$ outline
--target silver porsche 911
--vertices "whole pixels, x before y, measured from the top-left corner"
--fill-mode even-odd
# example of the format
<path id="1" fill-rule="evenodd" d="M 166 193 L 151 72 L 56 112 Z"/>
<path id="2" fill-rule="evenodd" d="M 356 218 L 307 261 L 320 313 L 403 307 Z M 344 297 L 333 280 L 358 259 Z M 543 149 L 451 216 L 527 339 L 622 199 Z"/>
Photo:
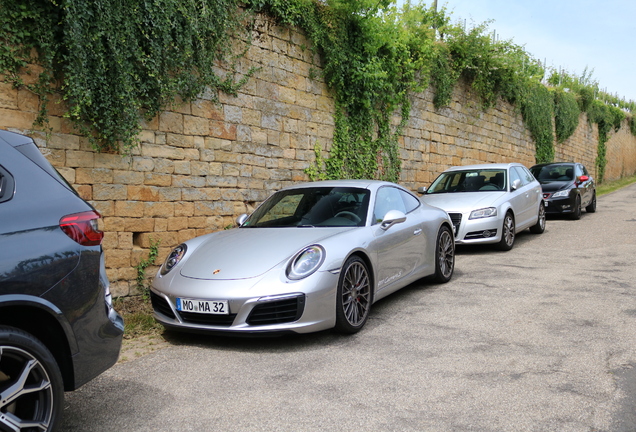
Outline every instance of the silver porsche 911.
<path id="1" fill-rule="evenodd" d="M 343 333 L 355 333 L 365 325 L 372 303 L 423 277 L 430 276 L 435 282 L 444 283 L 452 278 L 455 260 L 452 222 L 445 211 L 425 204 L 405 189 L 393 183 L 367 180 L 346 180 L 307 183 L 283 189 L 273 194 L 249 216 L 243 215 L 236 219 L 240 227 L 194 238 L 176 247 L 169 255 L 156 275 L 151 288 L 151 297 L 155 318 L 166 327 L 179 330 L 242 334 L 295 332 L 304 333 L 334 328 Z"/>

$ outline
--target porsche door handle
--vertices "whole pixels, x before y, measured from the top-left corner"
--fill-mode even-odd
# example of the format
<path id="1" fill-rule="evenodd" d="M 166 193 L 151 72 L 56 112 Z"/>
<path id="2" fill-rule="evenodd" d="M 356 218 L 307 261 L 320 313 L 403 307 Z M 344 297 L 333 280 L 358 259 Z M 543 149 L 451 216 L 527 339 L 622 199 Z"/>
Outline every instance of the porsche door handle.
<path id="1" fill-rule="evenodd" d="M 413 234 L 416 236 L 421 234 L 422 233 L 422 229 L 416 229 Z"/>

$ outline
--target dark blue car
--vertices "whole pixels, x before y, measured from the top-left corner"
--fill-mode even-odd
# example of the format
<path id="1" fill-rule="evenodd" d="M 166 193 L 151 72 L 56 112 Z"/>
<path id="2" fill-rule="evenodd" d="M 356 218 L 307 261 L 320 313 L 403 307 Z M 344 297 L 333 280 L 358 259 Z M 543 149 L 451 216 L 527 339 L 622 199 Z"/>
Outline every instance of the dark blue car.
<path id="1" fill-rule="evenodd" d="M 123 319 L 113 308 L 101 244 L 103 233 L 98 227 L 99 213 L 79 196 L 42 155 L 32 139 L 22 135 L 0 130 L 0 431 L 54 431 L 61 418 L 64 392 L 76 389 L 117 362 L 123 334 Z"/>

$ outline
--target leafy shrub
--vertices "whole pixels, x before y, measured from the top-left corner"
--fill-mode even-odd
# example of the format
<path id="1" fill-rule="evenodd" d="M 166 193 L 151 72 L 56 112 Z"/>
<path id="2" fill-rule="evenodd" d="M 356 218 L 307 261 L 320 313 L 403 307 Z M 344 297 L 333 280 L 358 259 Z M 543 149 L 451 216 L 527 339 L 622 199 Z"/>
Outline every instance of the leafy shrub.
<path id="1" fill-rule="evenodd" d="M 557 88 L 553 90 L 554 100 L 555 127 L 557 142 L 563 142 L 572 135 L 578 126 L 580 112 L 576 97 L 570 93 L 566 92 L 562 89 Z"/>

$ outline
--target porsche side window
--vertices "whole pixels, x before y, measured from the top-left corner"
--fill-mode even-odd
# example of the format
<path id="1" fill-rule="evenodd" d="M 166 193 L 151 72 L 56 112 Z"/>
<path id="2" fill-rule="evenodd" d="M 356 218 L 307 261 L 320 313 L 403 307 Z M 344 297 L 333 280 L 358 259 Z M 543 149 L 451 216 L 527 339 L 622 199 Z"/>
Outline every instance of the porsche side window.
<path id="1" fill-rule="evenodd" d="M 399 189 L 392 187 L 384 187 L 379 189 L 376 198 L 374 209 L 374 223 L 378 223 L 382 221 L 389 210 L 398 210 L 406 214 L 406 209 Z"/>
<path id="2" fill-rule="evenodd" d="M 409 213 L 416 209 L 420 204 L 420 201 L 416 198 L 407 192 L 400 189 L 400 193 L 404 202 L 406 213 Z"/>

